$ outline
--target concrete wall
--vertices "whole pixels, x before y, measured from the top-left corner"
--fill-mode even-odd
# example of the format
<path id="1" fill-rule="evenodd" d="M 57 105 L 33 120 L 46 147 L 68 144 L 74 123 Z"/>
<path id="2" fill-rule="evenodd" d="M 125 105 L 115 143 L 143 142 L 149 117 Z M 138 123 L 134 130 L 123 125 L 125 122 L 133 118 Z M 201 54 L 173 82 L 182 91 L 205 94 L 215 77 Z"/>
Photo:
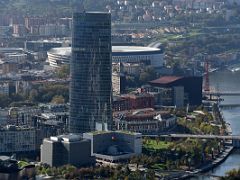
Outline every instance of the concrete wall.
<path id="1" fill-rule="evenodd" d="M 95 163 L 95 158 L 91 156 L 91 144 L 90 140 L 84 140 L 80 142 L 64 143 L 64 145 L 68 150 L 68 155 L 69 153 L 68 159 L 68 163 L 73 165 L 77 167 L 86 165 L 90 165 Z"/>
<path id="2" fill-rule="evenodd" d="M 64 165 L 69 164 L 73 165 L 77 167 L 83 166 L 86 165 L 91 165 L 95 163 L 95 158 L 91 156 L 91 144 L 90 140 L 76 141 L 77 142 L 52 141 L 47 139 L 46 138 L 41 146 L 41 162 L 47 164 L 51 166 L 55 166 L 55 167 Z"/>
<path id="3" fill-rule="evenodd" d="M 44 163 L 48 164 L 48 165 L 52 166 L 53 164 L 52 158 L 54 157 L 52 157 L 53 151 L 53 144 L 44 140 L 42 145 L 41 146 L 41 162 Z"/>
<path id="4" fill-rule="evenodd" d="M 83 138 L 89 139 L 91 140 L 92 154 L 93 156 L 95 153 L 100 154 L 104 152 L 108 152 L 107 151 L 110 146 L 118 145 L 116 146 L 122 151 L 132 153 L 141 154 L 142 150 L 142 135 L 137 133 L 135 134 L 130 133 L 112 132 L 109 132 L 105 133 L 95 133 L 97 134 L 91 133 L 85 133 L 83 134 Z"/>
<path id="5" fill-rule="evenodd" d="M 183 107 L 184 105 L 184 87 L 182 86 L 178 86 L 174 87 L 174 105 L 177 107 Z"/>

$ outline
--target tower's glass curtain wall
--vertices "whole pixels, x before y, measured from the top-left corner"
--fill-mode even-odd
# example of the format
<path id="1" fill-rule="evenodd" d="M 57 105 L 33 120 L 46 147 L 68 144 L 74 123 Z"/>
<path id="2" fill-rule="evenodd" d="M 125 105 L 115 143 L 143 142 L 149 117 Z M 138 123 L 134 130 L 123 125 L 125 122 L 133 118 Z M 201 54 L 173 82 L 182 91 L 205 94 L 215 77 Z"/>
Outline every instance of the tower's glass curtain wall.
<path id="1" fill-rule="evenodd" d="M 82 12 L 84 13 L 74 13 L 73 18 L 72 50 L 72 59 L 70 64 L 71 74 L 70 99 L 70 116 L 69 129 L 71 133 L 81 133 L 96 130 L 106 130 L 112 128 L 112 116 L 111 107 L 112 103 L 111 96 L 112 91 L 111 76 L 112 71 L 111 48 L 111 15 L 108 13 Z"/>

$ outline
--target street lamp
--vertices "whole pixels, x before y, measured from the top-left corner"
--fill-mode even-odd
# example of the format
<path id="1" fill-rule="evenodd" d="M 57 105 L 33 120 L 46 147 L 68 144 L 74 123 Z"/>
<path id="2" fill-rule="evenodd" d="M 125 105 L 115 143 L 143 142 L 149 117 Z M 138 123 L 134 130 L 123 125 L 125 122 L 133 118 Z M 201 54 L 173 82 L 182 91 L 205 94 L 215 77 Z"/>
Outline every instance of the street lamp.
<path id="1" fill-rule="evenodd" d="M 189 169 L 190 171 L 191 160 L 190 156 L 189 158 L 188 156 L 188 163 Z"/>
<path id="2" fill-rule="evenodd" d="M 214 148 L 213 147 L 211 148 L 212 154 L 212 159 L 214 159 Z"/>

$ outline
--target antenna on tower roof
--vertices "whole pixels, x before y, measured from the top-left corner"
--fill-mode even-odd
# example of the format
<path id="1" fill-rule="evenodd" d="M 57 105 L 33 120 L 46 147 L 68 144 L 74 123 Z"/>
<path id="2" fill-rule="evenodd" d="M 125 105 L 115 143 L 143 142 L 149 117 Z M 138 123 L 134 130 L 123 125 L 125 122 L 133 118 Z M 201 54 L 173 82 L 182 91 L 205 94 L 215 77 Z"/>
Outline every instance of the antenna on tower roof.
<path id="1" fill-rule="evenodd" d="M 84 1 L 85 0 L 82 0 L 80 4 L 79 11 L 80 12 L 85 12 Z"/>
<path id="2" fill-rule="evenodd" d="M 85 0 L 72 0 L 71 6 L 73 7 L 71 7 L 72 9 L 73 14 L 74 12 L 78 12 L 82 13 L 85 12 L 84 1 Z"/>

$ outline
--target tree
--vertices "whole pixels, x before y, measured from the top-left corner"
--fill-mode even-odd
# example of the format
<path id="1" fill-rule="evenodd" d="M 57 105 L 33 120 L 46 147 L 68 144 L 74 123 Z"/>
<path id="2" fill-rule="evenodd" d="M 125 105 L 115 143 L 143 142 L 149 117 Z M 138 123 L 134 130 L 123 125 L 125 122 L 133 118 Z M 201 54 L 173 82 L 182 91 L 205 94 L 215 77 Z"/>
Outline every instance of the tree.
<path id="1" fill-rule="evenodd" d="M 29 96 L 29 100 L 33 102 L 39 101 L 38 100 L 38 95 L 39 95 L 37 90 L 36 89 L 32 89 L 30 92 Z"/>
<path id="2" fill-rule="evenodd" d="M 57 71 L 57 77 L 63 79 L 61 78 L 65 78 L 65 79 L 69 77 L 70 73 L 70 69 L 69 65 L 64 65 L 60 67 Z"/>
<path id="3" fill-rule="evenodd" d="M 149 81 L 150 79 L 151 74 L 150 76 L 150 74 L 146 72 L 142 72 L 141 74 L 140 72 L 140 78 L 139 79 L 141 83 L 145 83 Z"/>
<path id="4" fill-rule="evenodd" d="M 166 166 L 169 171 L 171 167 L 171 161 L 169 160 L 166 161 Z"/>
<path id="5" fill-rule="evenodd" d="M 5 108 L 6 107 L 10 104 L 11 100 L 7 95 L 0 94 L 0 106 L 1 108 Z"/>
<path id="6" fill-rule="evenodd" d="M 140 170 L 137 170 L 133 172 L 128 176 L 129 179 L 134 180 L 143 180 L 144 178 Z"/>
<path id="7" fill-rule="evenodd" d="M 226 176 L 221 178 L 223 180 L 236 180 L 240 179 L 240 169 L 235 169 L 228 171 L 226 174 Z"/>
<path id="8" fill-rule="evenodd" d="M 54 96 L 62 96 L 64 100 L 64 102 L 68 102 L 69 98 L 69 87 L 66 85 L 50 83 L 46 83 L 48 84 L 43 84 L 35 86 L 33 88 L 30 92 L 28 99 L 33 102 L 49 103 L 50 102 L 53 100 Z"/>
<path id="9" fill-rule="evenodd" d="M 64 104 L 65 102 L 64 97 L 60 95 L 56 95 L 52 98 L 51 103 L 58 104 Z"/>
<path id="10" fill-rule="evenodd" d="M 154 180 L 155 178 L 155 174 L 154 170 L 148 169 L 146 173 L 146 179 L 149 180 Z"/>
<path id="11" fill-rule="evenodd" d="M 45 172 L 46 172 L 47 175 L 51 176 L 52 175 L 52 171 L 51 168 L 47 168 Z"/>
<path id="12" fill-rule="evenodd" d="M 127 176 L 131 173 L 131 171 L 128 166 L 129 165 L 127 165 L 124 171 L 124 175 Z"/>
<path id="13" fill-rule="evenodd" d="M 11 94 L 10 97 L 13 102 L 17 102 L 22 101 L 24 100 L 24 96 L 21 94 Z"/>
<path id="14" fill-rule="evenodd" d="M 147 83 L 147 82 L 155 79 L 156 77 L 157 79 L 157 74 L 153 67 L 149 66 L 145 68 L 144 68 L 140 74 L 139 80 L 142 84 Z"/>
<path id="15" fill-rule="evenodd" d="M 138 77 L 130 76 L 126 76 L 126 86 L 130 87 L 134 87 L 138 86 L 138 80 L 139 82 Z"/>
<path id="16" fill-rule="evenodd" d="M 90 10 L 95 10 L 97 9 L 104 10 L 106 6 L 108 1 L 104 0 L 106 1 L 92 0 L 85 0 L 84 3 L 84 5 L 85 9 Z"/>

